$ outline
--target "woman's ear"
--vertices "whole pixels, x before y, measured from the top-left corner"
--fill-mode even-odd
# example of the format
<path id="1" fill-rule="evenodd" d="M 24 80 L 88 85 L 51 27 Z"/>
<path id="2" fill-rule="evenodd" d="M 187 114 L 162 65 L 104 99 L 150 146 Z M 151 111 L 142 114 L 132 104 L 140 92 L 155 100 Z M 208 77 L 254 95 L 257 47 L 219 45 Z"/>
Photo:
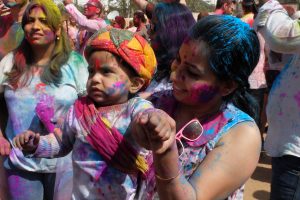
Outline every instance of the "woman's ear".
<path id="1" fill-rule="evenodd" d="M 56 38 L 59 38 L 61 35 L 61 27 L 60 27 L 56 30 L 55 35 L 56 33 Z"/>
<path id="2" fill-rule="evenodd" d="M 221 90 L 221 94 L 223 97 L 228 95 L 232 93 L 238 86 L 236 82 L 232 80 L 227 80 L 229 81 L 224 81 L 222 82 L 220 92 Z"/>
<path id="3" fill-rule="evenodd" d="M 130 93 L 133 94 L 137 93 L 144 85 L 145 84 L 145 80 L 143 78 L 139 77 L 133 77 L 132 79 L 131 77 L 131 82 L 129 90 Z"/>

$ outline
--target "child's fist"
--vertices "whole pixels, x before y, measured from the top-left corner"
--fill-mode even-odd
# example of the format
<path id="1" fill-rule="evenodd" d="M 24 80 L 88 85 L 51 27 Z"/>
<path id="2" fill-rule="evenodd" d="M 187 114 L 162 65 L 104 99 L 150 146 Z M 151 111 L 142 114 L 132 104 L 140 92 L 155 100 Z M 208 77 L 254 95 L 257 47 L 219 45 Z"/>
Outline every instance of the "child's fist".
<path id="1" fill-rule="evenodd" d="M 13 140 L 13 142 L 14 146 L 27 153 L 34 153 L 36 150 L 38 146 L 40 138 L 40 134 L 39 133 L 35 133 L 29 130 L 17 135 Z"/>
<path id="2" fill-rule="evenodd" d="M 170 148 L 175 140 L 175 132 L 176 128 L 175 121 L 167 114 L 163 111 L 158 109 L 152 109 L 144 112 L 138 115 L 136 121 L 136 126 L 141 126 L 137 128 L 140 130 L 135 132 L 135 137 L 139 142 L 141 144 L 147 144 L 142 146 L 152 150 L 155 153 L 160 154 L 165 152 L 169 148 Z M 144 141 L 147 140 L 147 142 Z"/>

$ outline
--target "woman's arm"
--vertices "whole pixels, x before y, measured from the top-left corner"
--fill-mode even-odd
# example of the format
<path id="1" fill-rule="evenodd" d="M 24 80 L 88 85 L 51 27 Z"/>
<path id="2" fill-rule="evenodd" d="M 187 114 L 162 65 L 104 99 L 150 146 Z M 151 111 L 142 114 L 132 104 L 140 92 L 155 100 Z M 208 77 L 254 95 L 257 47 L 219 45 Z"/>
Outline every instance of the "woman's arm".
<path id="1" fill-rule="evenodd" d="M 186 200 L 191 199 L 224 199 L 246 182 L 246 180 L 250 177 L 257 165 L 260 153 L 261 144 L 259 130 L 254 123 L 242 123 L 231 130 L 221 139 L 215 148 L 207 156 L 193 174 L 188 181 L 183 175 L 176 176 L 179 170 L 178 164 L 177 149 L 174 145 L 169 150 L 162 154 L 154 154 L 154 160 L 157 177 L 157 187 L 160 199 L 182 199 Z"/>

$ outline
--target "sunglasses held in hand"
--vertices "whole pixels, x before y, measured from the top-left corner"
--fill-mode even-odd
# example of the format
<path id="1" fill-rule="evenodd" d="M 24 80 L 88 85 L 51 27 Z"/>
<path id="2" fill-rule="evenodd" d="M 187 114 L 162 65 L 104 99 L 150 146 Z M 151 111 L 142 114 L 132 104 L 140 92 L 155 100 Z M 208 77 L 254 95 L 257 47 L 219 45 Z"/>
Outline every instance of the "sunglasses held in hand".
<path id="1" fill-rule="evenodd" d="M 189 122 L 176 133 L 176 137 L 177 143 L 181 145 L 181 147 L 178 147 L 179 153 L 179 157 L 182 156 L 182 155 L 184 151 L 184 146 L 181 140 L 182 138 L 190 142 L 192 142 L 198 140 L 201 136 L 203 132 L 203 128 L 201 124 L 198 119 L 195 118 Z"/>

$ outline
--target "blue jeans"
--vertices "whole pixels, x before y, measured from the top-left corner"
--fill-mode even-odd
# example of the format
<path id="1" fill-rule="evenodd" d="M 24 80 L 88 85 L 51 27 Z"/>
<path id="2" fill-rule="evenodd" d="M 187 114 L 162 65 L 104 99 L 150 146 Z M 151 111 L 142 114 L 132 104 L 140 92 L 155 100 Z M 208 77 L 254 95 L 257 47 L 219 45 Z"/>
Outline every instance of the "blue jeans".
<path id="1" fill-rule="evenodd" d="M 9 199 L 12 200 L 53 200 L 54 192 L 55 181 L 56 173 L 39 173 L 26 171 L 18 169 L 15 167 L 11 167 L 11 169 L 5 169 L 7 175 Z"/>
<path id="2" fill-rule="evenodd" d="M 271 192 L 270 199 L 273 200 L 300 200 L 300 158 L 293 156 L 292 156 L 286 155 L 288 156 L 277 157 L 273 157 L 272 160 L 272 173 Z"/>

